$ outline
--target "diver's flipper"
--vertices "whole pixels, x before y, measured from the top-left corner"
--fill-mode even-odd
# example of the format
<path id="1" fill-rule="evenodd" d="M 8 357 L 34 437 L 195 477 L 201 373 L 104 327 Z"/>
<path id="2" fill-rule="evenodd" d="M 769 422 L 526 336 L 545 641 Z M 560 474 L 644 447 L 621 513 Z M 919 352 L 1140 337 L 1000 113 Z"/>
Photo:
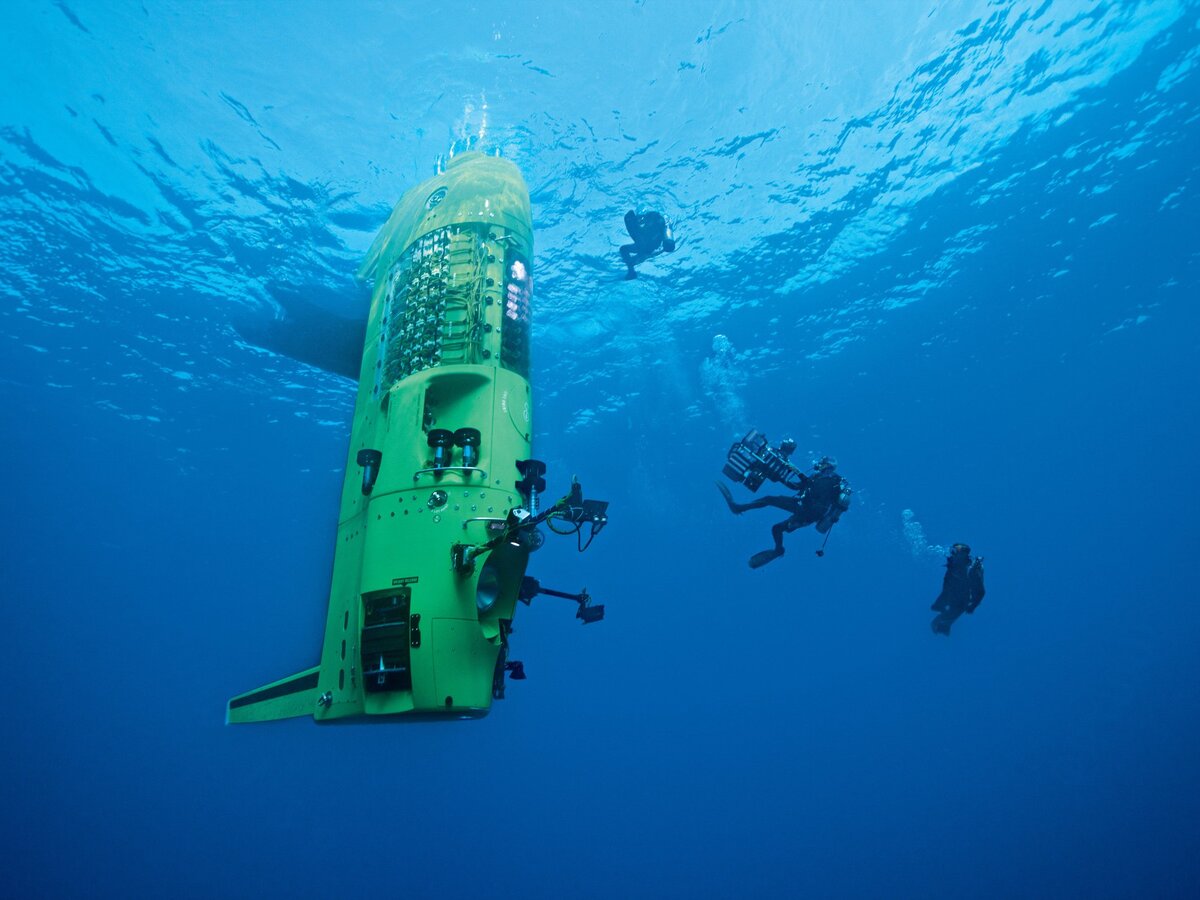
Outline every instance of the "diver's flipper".
<path id="1" fill-rule="evenodd" d="M 758 568 L 763 566 L 775 559 L 784 554 L 784 550 L 780 549 L 771 549 L 754 554 L 749 561 L 750 568 Z"/>
<path id="2" fill-rule="evenodd" d="M 235 724 L 313 715 L 316 709 L 319 666 L 314 667 L 233 698 L 228 702 L 226 724 Z"/>
<path id="3" fill-rule="evenodd" d="M 951 628 L 952 620 L 943 615 L 938 615 L 931 623 L 931 628 L 934 634 L 941 634 L 949 637 Z"/>
<path id="4" fill-rule="evenodd" d="M 744 511 L 741 505 L 735 502 L 731 493 L 725 485 L 716 481 L 716 486 L 723 496 L 731 512 L 735 514 L 740 514 Z"/>

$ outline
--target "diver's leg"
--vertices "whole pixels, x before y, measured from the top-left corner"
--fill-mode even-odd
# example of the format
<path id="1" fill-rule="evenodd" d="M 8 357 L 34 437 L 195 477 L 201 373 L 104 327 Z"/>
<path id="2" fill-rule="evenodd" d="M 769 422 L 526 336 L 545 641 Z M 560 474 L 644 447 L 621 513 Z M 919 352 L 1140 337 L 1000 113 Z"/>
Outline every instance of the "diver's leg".
<path id="1" fill-rule="evenodd" d="M 723 496 L 731 512 L 739 515 L 747 510 L 762 508 L 771 504 L 763 502 L 771 498 L 760 498 L 748 503 L 739 503 L 733 499 L 731 492 L 724 484 L 717 482 L 716 485 Z"/>
<path id="2" fill-rule="evenodd" d="M 741 505 L 745 510 L 772 507 L 788 512 L 794 516 L 800 512 L 800 503 L 795 497 L 776 495 L 768 495 Z"/>
<path id="3" fill-rule="evenodd" d="M 641 257 L 634 254 L 638 246 L 634 244 L 628 244 L 622 246 L 619 251 L 622 259 L 627 267 L 626 281 L 637 277 L 636 271 L 634 267 L 636 263 L 641 261 Z"/>
<path id="4" fill-rule="evenodd" d="M 739 503 L 733 500 L 731 493 L 726 486 L 718 482 L 717 486 L 724 496 L 729 507 L 733 513 L 738 514 L 751 510 L 771 507 L 778 508 L 793 514 L 797 513 L 799 508 L 798 502 L 793 497 L 781 496 L 768 496 L 756 499 L 746 503 Z"/>
<path id="5" fill-rule="evenodd" d="M 642 238 L 636 241 L 638 252 L 643 260 L 648 259 L 657 254 L 661 244 L 661 239 L 656 239 L 649 237 L 644 232 Z"/>
<path id="6" fill-rule="evenodd" d="M 791 520 L 789 519 L 772 526 L 772 535 L 776 544 L 773 549 L 760 552 L 751 557 L 749 564 L 751 568 L 758 568 L 783 555 L 785 551 L 783 544 L 783 535 L 793 529 L 788 527 Z"/>
<path id="7" fill-rule="evenodd" d="M 940 613 L 931 624 L 932 629 L 936 633 L 949 637 L 952 624 L 962 615 L 962 610 L 957 608 L 950 608 Z"/>
<path id="8" fill-rule="evenodd" d="M 783 535 L 793 530 L 792 526 L 792 520 L 788 519 L 773 525 L 771 531 L 775 544 L 775 552 L 781 556 L 784 552 Z"/>

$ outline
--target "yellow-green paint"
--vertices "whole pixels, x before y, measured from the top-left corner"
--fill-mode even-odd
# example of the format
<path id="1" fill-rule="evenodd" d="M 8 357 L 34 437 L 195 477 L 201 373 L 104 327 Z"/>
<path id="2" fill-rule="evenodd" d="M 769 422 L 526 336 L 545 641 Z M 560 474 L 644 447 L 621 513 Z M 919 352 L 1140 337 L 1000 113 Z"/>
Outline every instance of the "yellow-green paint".
<path id="1" fill-rule="evenodd" d="M 478 557 L 472 573 L 460 574 L 450 562 L 454 544 L 483 545 L 512 508 L 525 505 L 514 484 L 520 478 L 515 462 L 530 457 L 531 399 L 528 371 L 528 269 L 533 249 L 528 192 L 516 166 L 504 160 L 471 152 L 452 160 L 445 172 L 406 192 L 368 252 L 359 276 L 374 283 L 344 480 L 324 641 L 319 666 L 230 700 L 228 722 L 248 722 L 310 714 L 318 721 L 376 717 L 483 716 L 491 705 L 493 676 L 502 644 L 501 621 L 511 619 L 529 551 L 506 541 Z M 430 430 L 476 428 L 480 434 L 478 459 L 473 470 L 431 471 Z M 379 691 L 378 659 L 364 658 L 364 647 L 384 646 L 382 669 L 397 668 L 402 640 L 407 641 L 408 688 L 403 675 L 388 675 Z M 380 451 L 382 458 L 373 490 L 364 496 L 358 454 L 364 448 Z M 476 602 L 481 576 L 495 601 L 482 612 Z M 462 448 L 454 447 L 448 466 L 462 466 Z"/>

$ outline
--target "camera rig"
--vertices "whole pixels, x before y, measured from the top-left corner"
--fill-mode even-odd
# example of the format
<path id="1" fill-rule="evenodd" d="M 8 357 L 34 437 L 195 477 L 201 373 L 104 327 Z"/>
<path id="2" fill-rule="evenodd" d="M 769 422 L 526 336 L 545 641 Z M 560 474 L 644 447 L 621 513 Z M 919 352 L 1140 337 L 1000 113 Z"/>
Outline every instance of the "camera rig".
<path id="1" fill-rule="evenodd" d="M 723 474 L 733 481 L 744 485 L 752 492 L 756 492 L 765 480 L 782 484 L 790 490 L 797 491 L 803 487 L 805 479 L 803 475 L 788 459 L 789 451 L 770 447 L 766 435 L 752 428 L 740 441 L 733 444 L 727 454 L 727 461 L 722 470 Z"/>

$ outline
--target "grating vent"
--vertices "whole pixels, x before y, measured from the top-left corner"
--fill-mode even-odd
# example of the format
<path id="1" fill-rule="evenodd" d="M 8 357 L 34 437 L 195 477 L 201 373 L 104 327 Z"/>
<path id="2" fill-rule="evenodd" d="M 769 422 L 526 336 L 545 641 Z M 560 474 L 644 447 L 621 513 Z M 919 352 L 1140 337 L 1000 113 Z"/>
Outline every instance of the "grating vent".
<path id="1" fill-rule="evenodd" d="M 410 663 L 409 616 L 411 589 L 406 586 L 392 590 L 364 596 L 364 625 L 362 633 L 362 668 L 364 676 L 364 686 L 367 692 L 381 692 L 411 689 Z"/>

